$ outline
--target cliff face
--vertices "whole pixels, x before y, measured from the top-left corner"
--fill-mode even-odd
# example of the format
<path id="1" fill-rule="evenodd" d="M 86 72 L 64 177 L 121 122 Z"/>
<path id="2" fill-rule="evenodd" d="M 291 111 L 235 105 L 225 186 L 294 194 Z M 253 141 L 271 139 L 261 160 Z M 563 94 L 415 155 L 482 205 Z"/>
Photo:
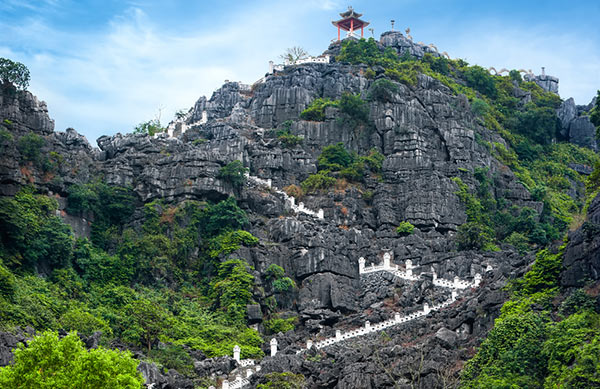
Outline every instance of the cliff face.
<path id="1" fill-rule="evenodd" d="M 234 194 L 250 215 L 251 233 L 261 240 L 259 246 L 234 253 L 255 267 L 258 276 L 271 264 L 280 264 L 299 286 L 294 300 L 280 302 L 285 309 L 300 316 L 299 331 L 279 337 L 281 352 L 277 358 L 265 359 L 262 373 L 287 370 L 304 374 L 310 387 L 369 388 L 392 387 L 397 380 L 407 385 L 418 376 L 421 387 L 434 387 L 441 379 L 456 380 L 456 373 L 473 352 L 473 346 L 486 334 L 506 297 L 502 288 L 508 278 L 521 274 L 532 258 L 519 255 L 511 249 L 487 253 L 456 250 L 456 229 L 466 221 L 465 207 L 456 194 L 458 188 L 452 178 L 457 177 L 473 188 L 475 167 L 486 167 L 494 178 L 495 196 L 504 198 L 511 204 L 542 210 L 543 204 L 535 201 L 510 170 L 492 156 L 486 144 L 505 142 L 499 135 L 484 128 L 471 111 L 468 100 L 429 76 L 419 75 L 415 86 L 400 85 L 388 102 L 368 102 L 370 127 L 357 127 L 340 120 L 338 108 L 327 108 L 324 122 L 298 120 L 300 113 L 317 97 L 337 99 L 347 92 L 365 97 L 374 80 L 365 77 L 366 67 L 335 64 L 292 65 L 248 89 L 234 82 L 223 85 L 210 99 L 200 98 L 182 124 L 188 130 L 177 137 L 122 134 L 98 138 L 99 151 L 73 130 L 53 133 L 53 122 L 48 118 L 46 106 L 30 94 L 4 90 L 0 99 L 0 119 L 9 119 L 4 125 L 15 137 L 0 158 L 0 195 L 13 195 L 22 185 L 33 184 L 41 191 L 57 195 L 64 211 L 68 186 L 100 176 L 106 183 L 133 187 L 139 206 L 158 198 L 174 204 L 186 200 L 220 200 Z M 431 275 L 452 280 L 455 276 L 471 280 L 477 273 L 485 275 L 480 289 L 467 293 L 447 309 L 421 321 L 387 331 L 385 339 L 378 334 L 367 336 L 354 345 L 340 345 L 327 349 L 324 359 L 306 360 L 294 352 L 308 337 L 331 336 L 335 329 L 344 329 L 388 319 L 394 310 L 409 311 L 435 296 Z M 299 183 L 317 171 L 317 157 L 324 147 L 338 142 L 363 156 L 373 148 L 385 156 L 380 177 L 367 177 L 363 185 L 340 187 L 301 199 L 308 210 L 323 210 L 323 219 L 295 212 L 276 189 Z M 411 283 L 383 276 L 360 277 L 357 260 L 363 256 L 370 263 L 379 264 L 382 252 L 390 252 L 396 265 L 411 259 L 416 274 L 425 273 L 425 279 Z M 255 177 L 272 182 L 272 189 L 251 181 L 240 190 L 217 177 L 221 166 L 240 159 Z M 27 158 L 17 144 L 30 131 L 43 138 L 42 153 L 55 156 L 56 164 L 46 168 Z M 383 35 L 382 44 L 420 55 L 434 51 L 393 35 Z M 288 120 L 293 120 L 289 132 L 304 139 L 300 146 L 285 148 L 271 132 Z M 572 248 L 568 272 L 583 272 L 577 248 Z M 395 229 L 404 220 L 417 227 L 412 235 L 399 235 Z M 81 220 L 63 213 L 66 220 L 81 234 L 86 234 Z M 577 241 L 588 242 L 582 233 L 573 237 Z M 591 262 L 591 272 L 598 272 L 598 265 Z M 591 212 L 600 208 L 595 200 Z"/>

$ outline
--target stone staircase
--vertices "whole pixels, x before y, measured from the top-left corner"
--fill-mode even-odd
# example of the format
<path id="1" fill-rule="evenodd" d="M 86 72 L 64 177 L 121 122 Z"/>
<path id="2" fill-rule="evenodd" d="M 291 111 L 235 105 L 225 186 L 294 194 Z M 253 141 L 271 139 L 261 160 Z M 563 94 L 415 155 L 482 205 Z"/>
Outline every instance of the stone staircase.
<path id="1" fill-rule="evenodd" d="M 450 305 L 457 299 L 459 291 L 463 291 L 480 286 L 482 276 L 478 273 L 474 276 L 473 281 L 461 280 L 458 276 L 451 280 L 440 278 L 433 271 L 433 285 L 442 288 L 451 289 L 451 295 L 449 299 L 440 304 L 430 306 L 425 302 L 422 310 L 403 316 L 396 312 L 392 319 L 374 324 L 366 321 L 362 327 L 345 332 L 336 329 L 335 336 L 314 342 L 310 338 L 306 343 L 306 347 L 296 352 L 297 355 L 313 348 L 320 349 L 351 339 L 377 332 L 393 326 L 401 325 L 426 316 Z M 422 275 L 413 274 L 414 267 L 411 260 L 405 261 L 405 270 L 400 270 L 400 266 L 391 263 L 391 254 L 387 251 L 383 256 L 383 264 L 365 266 L 365 259 L 361 257 L 359 261 L 359 275 L 363 276 L 382 271 L 388 272 L 399 278 L 410 281 L 417 281 L 423 279 Z M 240 360 L 240 346 L 234 346 L 234 357 L 239 363 L 242 374 L 236 374 L 233 381 L 224 380 L 220 389 L 240 389 L 250 384 L 249 377 L 256 372 L 260 371 L 260 365 L 255 365 L 256 361 L 250 359 Z M 262 180 L 256 177 L 249 176 L 250 180 L 271 188 L 271 180 Z M 277 341 L 274 337 L 270 343 L 271 356 L 274 357 L 277 353 Z M 491 266 L 487 266 L 486 271 L 492 270 Z M 213 386 L 208 389 L 215 389 Z"/>

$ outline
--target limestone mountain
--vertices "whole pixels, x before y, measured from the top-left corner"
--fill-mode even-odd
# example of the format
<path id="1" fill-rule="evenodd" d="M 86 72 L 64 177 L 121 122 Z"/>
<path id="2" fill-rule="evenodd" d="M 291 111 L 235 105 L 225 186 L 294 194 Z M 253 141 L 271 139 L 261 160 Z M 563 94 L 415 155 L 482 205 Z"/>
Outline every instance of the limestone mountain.
<path id="1" fill-rule="evenodd" d="M 505 77 L 438 53 L 435 47 L 418 44 L 399 32 L 385 32 L 379 40 L 348 40 L 332 44 L 320 59 L 277 67 L 253 86 L 228 81 L 209 98 L 202 97 L 164 133 L 102 136 L 94 147 L 73 129 L 55 133 L 46 105 L 27 92 L 4 85 L 0 97 L 1 142 L 0 175 L 1 267 L 2 290 L 0 364 L 7 365 L 17 342 L 40 330 L 77 330 L 91 348 L 99 343 L 134 350 L 147 384 L 153 387 L 271 387 L 284 381 L 288 387 L 367 388 L 407 387 L 438 388 L 484 385 L 497 378 L 478 349 L 489 350 L 484 342 L 507 300 L 527 305 L 523 310 L 552 327 L 562 301 L 579 292 L 591 305 L 575 303 L 573 315 L 584 309 L 597 319 L 599 310 L 597 249 L 598 215 L 597 145 L 588 113 L 593 107 L 559 99 L 556 78 L 511 72 Z M 544 287 L 534 280 L 536 252 L 554 252 L 564 236 L 566 241 Z M 557 376 L 545 360 L 526 361 L 540 371 L 529 384 L 539 388 Z M 576 358 L 562 363 L 583 366 L 578 378 L 590 384 L 599 377 Z M 518 383 L 524 373 L 503 365 L 504 378 Z M 597 344 L 597 333 L 575 347 Z M 541 291 L 555 299 L 535 300 Z M 502 350 L 518 347 L 507 341 Z"/>

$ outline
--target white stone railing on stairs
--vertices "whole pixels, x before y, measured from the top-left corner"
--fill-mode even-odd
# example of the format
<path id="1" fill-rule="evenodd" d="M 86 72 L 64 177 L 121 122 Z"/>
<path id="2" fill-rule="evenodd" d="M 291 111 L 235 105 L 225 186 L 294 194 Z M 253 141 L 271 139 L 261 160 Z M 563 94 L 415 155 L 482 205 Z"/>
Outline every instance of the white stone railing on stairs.
<path id="1" fill-rule="evenodd" d="M 335 336 L 315 342 L 309 339 L 306 343 L 306 348 L 297 351 L 297 355 L 314 347 L 320 349 L 349 339 L 366 335 L 383 330 L 390 327 L 407 323 L 449 306 L 458 298 L 458 290 L 479 287 L 481 280 L 481 275 L 477 272 L 472 283 L 457 277 L 452 281 L 440 278 L 433 271 L 433 284 L 440 287 L 452 289 L 451 298 L 439 304 L 431 306 L 425 303 L 422 310 L 403 316 L 396 312 L 394 318 L 381 322 L 372 325 L 369 321 L 365 322 L 364 326 L 344 333 L 340 330 L 336 330 Z M 380 271 L 387 271 L 402 279 L 413 281 L 421 279 L 420 275 L 413 274 L 414 267 L 411 260 L 405 261 L 405 271 L 400 271 L 398 264 L 392 264 L 390 252 L 385 252 L 383 258 L 383 264 L 377 265 L 365 266 L 365 260 L 362 256 L 359 260 L 359 275 L 368 274 Z M 245 386 L 250 384 L 249 377 L 256 372 L 260 371 L 260 365 L 254 366 L 256 362 L 250 359 L 240 360 L 240 347 L 236 345 L 233 350 L 234 358 L 241 367 L 251 367 L 245 370 L 246 378 L 239 375 L 231 382 L 227 380 L 223 381 L 221 389 L 241 389 Z M 271 180 L 264 180 L 257 177 L 248 176 L 249 179 L 260 185 L 271 187 Z M 277 341 L 274 337 L 270 342 L 270 353 L 273 358 L 277 353 Z M 486 271 L 492 270 L 491 266 L 487 265 Z M 208 389 L 215 389 L 213 386 Z"/>
<path id="2" fill-rule="evenodd" d="M 324 211 L 320 208 L 317 212 L 306 208 L 303 202 L 296 204 L 296 200 L 293 196 L 289 196 L 286 192 L 282 190 L 272 186 L 272 179 L 264 179 L 246 174 L 246 178 L 251 181 L 260 186 L 267 187 L 274 190 L 275 192 L 283 197 L 285 201 L 295 213 L 303 213 L 321 220 L 324 219 Z"/>

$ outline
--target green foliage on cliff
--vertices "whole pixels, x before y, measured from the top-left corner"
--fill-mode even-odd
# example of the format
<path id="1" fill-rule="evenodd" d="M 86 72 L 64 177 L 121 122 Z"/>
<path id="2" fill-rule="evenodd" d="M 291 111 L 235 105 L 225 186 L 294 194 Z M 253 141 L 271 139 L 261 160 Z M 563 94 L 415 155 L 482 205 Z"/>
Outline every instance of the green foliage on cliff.
<path id="1" fill-rule="evenodd" d="M 113 388 L 122 388 L 137 389 L 141 388 L 144 381 L 140 373 L 136 369 L 139 362 L 132 358 L 131 353 L 101 348 L 87 350 L 77 335 L 73 332 L 60 340 L 56 332 L 45 332 L 31 341 L 27 346 L 20 344 L 15 352 L 14 363 L 0 369 L 0 387 L 7 388 L 86 388 L 92 389 Z"/>
<path id="2" fill-rule="evenodd" d="M 4 83 L 9 83 L 14 85 L 17 89 L 21 89 L 26 90 L 29 85 L 30 77 L 30 73 L 28 68 L 23 64 L 19 62 L 16 62 L 6 58 L 0 58 L 0 80 Z"/>
<path id="3" fill-rule="evenodd" d="M 236 160 L 227 164 L 220 169 L 217 177 L 229 182 L 236 187 L 241 187 L 246 181 L 246 175 L 250 169 L 245 168 L 240 160 Z"/>
<path id="4" fill-rule="evenodd" d="M 414 231 L 414 225 L 407 221 L 402 221 L 396 229 L 396 233 L 401 234 L 406 234 L 411 235 Z"/>
<path id="5" fill-rule="evenodd" d="M 596 387 L 600 382 L 600 315 L 589 302 L 591 298 L 583 290 L 578 290 L 565 300 L 558 310 L 562 318 L 557 321 L 556 305 L 552 304 L 559 292 L 558 283 L 562 260 L 562 248 L 555 252 L 544 250 L 539 252 L 531 269 L 523 278 L 512 283 L 511 288 L 512 297 L 502 308 L 500 317 L 496 319 L 494 327 L 480 347 L 476 355 L 467 364 L 462 375 L 462 387 L 467 388 L 496 387 L 518 387 L 539 388 L 562 387 Z"/>
<path id="6" fill-rule="evenodd" d="M 99 182 L 71 187 L 68 208 L 74 214 L 82 213 L 109 229 L 100 239 L 74 239 L 69 228 L 56 214 L 57 201 L 25 189 L 14 197 L 0 199 L 0 328 L 9 329 L 14 326 L 32 326 L 38 330 L 76 330 L 87 336 L 102 330 L 101 342 L 105 344 L 114 338 L 133 347 L 144 348 L 148 355 L 170 365 L 168 354 L 176 360 L 173 364 L 194 374 L 186 353 L 182 354 L 183 346 L 199 350 L 210 356 L 230 355 L 234 345 L 239 344 L 245 357 L 260 356 L 262 340 L 257 332 L 245 326 L 246 304 L 253 302 L 254 282 L 250 267 L 244 260 L 231 258 L 240 247 L 256 245 L 259 240 L 243 229 L 248 219 L 233 197 L 214 203 L 185 202 L 177 206 L 169 206 L 160 201 L 148 203 L 136 215 L 138 222 L 133 229 L 134 198 L 130 189 L 109 186 Z M 157 351 L 155 346 L 159 340 L 167 343 L 167 351 Z M 47 274 L 46 279 L 34 275 L 34 269 Z"/>
<path id="7" fill-rule="evenodd" d="M 301 119 L 311 121 L 325 121 L 325 109 L 328 107 L 338 107 L 338 101 L 333 101 L 329 99 L 325 98 L 315 98 L 309 105 L 306 109 L 301 112 L 300 117 Z"/>
<path id="8" fill-rule="evenodd" d="M 154 136 L 155 134 L 165 132 L 167 128 L 163 126 L 158 118 L 152 119 L 141 123 L 137 125 L 134 129 L 133 134 L 146 134 L 150 136 Z"/>

